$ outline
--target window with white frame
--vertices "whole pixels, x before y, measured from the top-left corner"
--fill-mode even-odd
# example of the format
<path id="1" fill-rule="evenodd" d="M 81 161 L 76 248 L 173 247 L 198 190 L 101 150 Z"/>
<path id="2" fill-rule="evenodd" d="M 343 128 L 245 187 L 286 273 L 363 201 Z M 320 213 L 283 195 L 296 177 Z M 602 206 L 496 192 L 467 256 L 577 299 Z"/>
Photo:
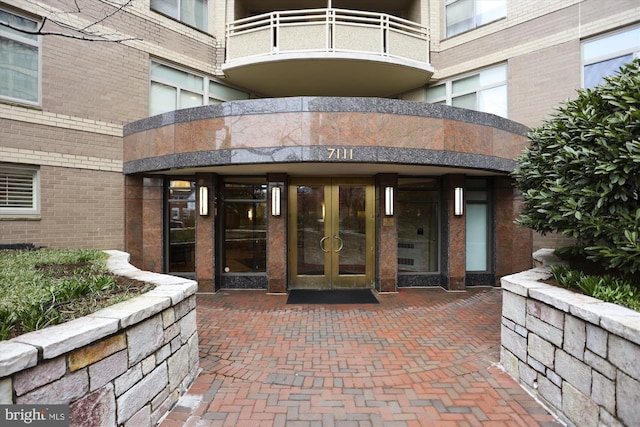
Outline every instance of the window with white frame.
<path id="1" fill-rule="evenodd" d="M 219 84 L 208 77 L 153 61 L 151 65 L 150 76 L 151 80 L 150 87 L 150 116 L 175 110 L 219 103 L 226 101 L 249 98 L 249 94 L 239 90 Z"/>
<path id="2" fill-rule="evenodd" d="M 39 197 L 39 169 L 36 167 L 7 164 L 0 164 L 0 216 L 31 216 L 40 214 Z"/>
<path id="3" fill-rule="evenodd" d="M 151 9 L 161 13 L 203 31 L 207 31 L 208 11 L 208 0 L 151 0 Z"/>
<path id="4" fill-rule="evenodd" d="M 240 90 L 223 85 L 214 81 L 210 81 L 209 86 L 209 93 L 208 97 L 210 105 L 218 104 L 224 102 L 234 100 L 249 99 L 249 94 Z"/>
<path id="5" fill-rule="evenodd" d="M 605 77 L 615 74 L 623 64 L 630 62 L 635 58 L 640 56 L 640 27 L 635 27 L 586 41 L 582 45 L 583 75 L 583 88 L 592 88 L 602 83 Z"/>
<path id="6" fill-rule="evenodd" d="M 446 36 L 449 37 L 468 31 L 477 27 L 505 17 L 507 12 L 507 0 L 447 0 L 445 4 L 446 26 Z"/>
<path id="7" fill-rule="evenodd" d="M 37 31 L 39 23 L 33 20 L 0 9 L 0 58 L 0 97 L 21 102 L 39 103 L 39 60 L 40 40 L 39 36 L 26 33 Z"/>
<path id="8" fill-rule="evenodd" d="M 504 117 L 508 117 L 507 78 L 507 69 L 506 64 L 480 71 L 474 74 L 451 80 L 427 88 L 426 97 L 427 102 L 443 104 L 495 114 Z"/>

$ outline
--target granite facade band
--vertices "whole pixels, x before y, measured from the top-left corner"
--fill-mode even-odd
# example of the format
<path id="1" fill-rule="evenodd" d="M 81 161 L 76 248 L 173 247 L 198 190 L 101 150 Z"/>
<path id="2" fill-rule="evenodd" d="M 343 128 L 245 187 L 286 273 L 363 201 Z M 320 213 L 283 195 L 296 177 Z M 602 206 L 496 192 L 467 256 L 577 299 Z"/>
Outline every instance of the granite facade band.
<path id="1" fill-rule="evenodd" d="M 300 98 L 233 101 L 218 105 L 176 111 L 134 122 L 124 127 L 124 173 L 129 174 L 159 171 L 176 168 L 234 165 L 312 162 L 328 162 L 327 149 L 333 146 L 348 150 L 350 155 L 343 163 L 367 163 L 470 168 L 505 173 L 511 172 L 516 164 L 514 160 L 527 144 L 525 126 L 494 115 L 447 106 L 396 100 L 364 98 Z"/>
<path id="2" fill-rule="evenodd" d="M 235 101 L 231 101 L 221 104 L 178 110 L 155 116 L 150 117 L 125 125 L 123 131 L 125 137 L 135 133 L 173 124 L 233 116 L 304 112 L 315 113 L 375 113 L 401 115 L 451 120 L 492 127 L 512 133 L 526 135 L 529 129 L 522 124 L 497 116 L 473 110 L 452 107 L 444 105 L 383 98 L 323 97 L 290 97 L 286 98 L 271 98 Z"/>
<path id="3" fill-rule="evenodd" d="M 70 422 L 75 425 L 109 425 L 132 427 L 156 425 L 186 391 L 198 373 L 199 363 L 195 302 L 196 282 L 182 278 L 141 271 L 127 263 L 130 255 L 117 251 L 107 251 L 111 255 L 107 264 L 112 273 L 157 285 L 154 290 L 84 317 L 0 342 L 0 404 L 70 404 Z"/>
<path id="4" fill-rule="evenodd" d="M 560 262 L 553 254 L 552 250 L 538 250 L 533 256 L 541 267 L 502 278 L 503 298 L 501 352 L 501 362 L 506 371 L 531 393 L 542 401 L 567 425 L 584 427 L 611 426 L 640 426 L 640 365 L 637 357 L 640 352 L 640 313 L 626 308 L 540 282 L 550 276 L 549 267 Z"/>
<path id="5" fill-rule="evenodd" d="M 252 148 L 231 150 L 201 151 L 193 153 L 173 154 L 165 156 L 137 160 L 126 163 L 124 170 L 125 174 L 143 173 L 177 168 L 255 164 L 290 163 L 327 163 L 326 147 L 288 147 L 286 148 Z M 357 152 L 348 163 L 367 163 L 470 168 L 506 173 L 512 172 L 517 163 L 513 160 L 481 155 L 431 150 L 409 149 L 386 147 L 372 147 L 368 148 L 358 148 Z M 347 149 L 353 148 L 348 146 L 340 146 Z"/>

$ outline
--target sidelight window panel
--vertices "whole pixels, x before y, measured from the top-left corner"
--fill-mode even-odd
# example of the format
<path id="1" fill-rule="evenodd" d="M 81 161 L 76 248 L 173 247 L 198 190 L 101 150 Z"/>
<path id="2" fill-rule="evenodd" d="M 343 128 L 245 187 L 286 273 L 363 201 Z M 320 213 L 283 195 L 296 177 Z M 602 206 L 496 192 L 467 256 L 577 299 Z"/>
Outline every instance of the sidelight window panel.
<path id="1" fill-rule="evenodd" d="M 466 210 L 465 216 L 466 220 L 465 228 L 466 250 L 466 270 L 469 272 L 488 272 L 491 268 L 490 262 L 491 256 L 490 242 L 491 234 L 490 201 L 488 183 L 486 179 L 476 178 L 478 179 L 468 179 L 466 182 L 465 200 Z"/>
<path id="2" fill-rule="evenodd" d="M 223 256 L 224 273 L 255 273 L 266 272 L 266 247 L 267 207 L 266 199 L 267 191 L 266 180 L 262 178 L 235 178 L 225 181 L 223 191 L 224 248 L 222 248 Z"/>
<path id="3" fill-rule="evenodd" d="M 439 271 L 439 229 L 438 225 L 439 219 L 439 200 L 438 181 L 433 178 L 400 178 L 398 182 L 397 203 L 398 238 L 398 273 L 433 273 Z"/>
<path id="4" fill-rule="evenodd" d="M 168 188 L 168 210 L 169 215 L 168 222 L 169 229 L 168 238 L 168 268 L 169 272 L 180 273 L 191 273 L 195 272 L 195 249 L 196 227 L 196 186 L 195 181 L 174 179 L 169 181 Z"/>

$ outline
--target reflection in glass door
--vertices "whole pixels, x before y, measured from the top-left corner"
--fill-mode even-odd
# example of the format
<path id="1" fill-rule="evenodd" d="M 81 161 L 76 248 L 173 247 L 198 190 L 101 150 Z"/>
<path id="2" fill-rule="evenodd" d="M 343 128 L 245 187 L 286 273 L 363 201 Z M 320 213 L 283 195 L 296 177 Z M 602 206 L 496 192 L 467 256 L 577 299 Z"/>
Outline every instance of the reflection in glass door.
<path id="1" fill-rule="evenodd" d="M 438 226 L 439 220 L 439 202 L 438 181 L 434 178 L 408 177 L 398 179 L 397 211 L 398 231 L 398 273 L 414 274 L 435 273 L 439 272 L 439 230 Z"/>
<path id="2" fill-rule="evenodd" d="M 195 220 L 196 216 L 195 211 L 196 204 L 195 193 L 196 192 L 195 181 L 185 180 L 170 180 L 168 191 L 168 211 L 170 215 L 168 219 L 168 248 L 167 252 L 168 264 L 168 272 L 173 273 L 191 273 L 195 272 Z"/>
<path id="3" fill-rule="evenodd" d="M 337 288 L 369 288 L 373 286 L 374 232 L 374 195 L 373 186 L 369 179 L 330 179 L 295 179 L 291 182 L 289 198 L 290 226 L 290 252 L 289 257 L 291 288 L 330 289 Z"/>

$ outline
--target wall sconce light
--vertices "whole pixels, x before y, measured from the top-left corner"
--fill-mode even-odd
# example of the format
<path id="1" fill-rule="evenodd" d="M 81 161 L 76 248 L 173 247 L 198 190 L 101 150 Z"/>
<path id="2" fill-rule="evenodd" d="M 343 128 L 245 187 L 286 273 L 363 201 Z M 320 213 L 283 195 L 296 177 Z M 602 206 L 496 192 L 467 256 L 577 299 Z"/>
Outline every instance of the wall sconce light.
<path id="1" fill-rule="evenodd" d="M 388 186 L 389 187 L 385 187 L 385 215 L 388 216 L 393 216 L 394 214 L 394 187 Z"/>
<path id="2" fill-rule="evenodd" d="M 272 216 L 280 216 L 281 214 L 281 188 L 276 186 L 274 186 L 271 190 L 271 212 Z"/>
<path id="3" fill-rule="evenodd" d="M 454 190 L 454 215 L 457 216 L 461 216 L 463 215 L 464 207 L 464 192 L 462 187 L 456 187 Z"/>
<path id="4" fill-rule="evenodd" d="M 202 216 L 207 216 L 208 214 L 208 187 L 202 185 L 199 189 L 199 214 Z"/>

